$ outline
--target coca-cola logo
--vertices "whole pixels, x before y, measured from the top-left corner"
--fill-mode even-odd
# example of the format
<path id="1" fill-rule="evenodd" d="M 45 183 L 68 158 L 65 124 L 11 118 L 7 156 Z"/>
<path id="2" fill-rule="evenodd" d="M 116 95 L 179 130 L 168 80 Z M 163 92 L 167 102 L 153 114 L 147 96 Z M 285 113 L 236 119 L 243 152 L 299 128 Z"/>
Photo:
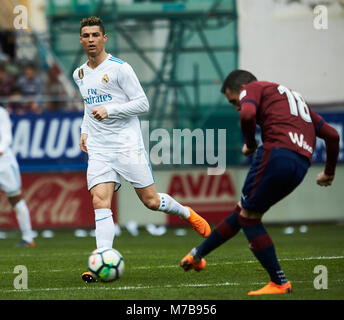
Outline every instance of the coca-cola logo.
<path id="1" fill-rule="evenodd" d="M 82 200 L 75 196 L 80 189 L 85 187 L 85 182 L 78 181 L 78 179 L 74 178 L 66 181 L 65 179 L 58 177 L 49 177 L 45 178 L 38 179 L 27 191 L 25 197 L 31 212 L 32 211 L 34 214 L 34 220 L 38 225 L 46 223 L 48 219 L 52 224 L 67 224 L 72 222 L 76 219 Z"/>
<path id="2" fill-rule="evenodd" d="M 86 185 L 86 178 L 84 174 L 52 175 L 47 174 L 43 176 L 33 175 L 23 175 L 23 185 L 25 185 L 23 192 L 24 197 L 30 210 L 31 220 L 34 227 L 51 226 L 71 226 L 79 223 L 85 220 L 85 216 L 89 218 L 92 211 L 90 199 Z M 5 196 L 2 193 L 0 201 L 0 208 L 1 212 L 0 219 L 0 225 L 10 223 L 13 218 L 12 209 Z"/>
<path id="3" fill-rule="evenodd" d="M 1 192 L 0 195 L 0 225 L 7 224 L 9 220 L 9 218 L 12 213 L 12 209 L 10 204 L 8 201 L 4 192 Z"/>

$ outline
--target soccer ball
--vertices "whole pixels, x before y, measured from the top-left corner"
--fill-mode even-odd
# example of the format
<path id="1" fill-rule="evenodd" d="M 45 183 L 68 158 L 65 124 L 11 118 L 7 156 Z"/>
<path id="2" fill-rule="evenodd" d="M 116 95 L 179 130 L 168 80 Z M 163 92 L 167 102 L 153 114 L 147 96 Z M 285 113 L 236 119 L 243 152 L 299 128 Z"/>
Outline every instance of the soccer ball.
<path id="1" fill-rule="evenodd" d="M 90 256 L 89 255 L 88 266 L 89 270 L 94 274 L 96 278 L 102 281 L 107 282 L 117 280 L 123 274 L 124 268 L 124 263 L 122 255 L 116 250 L 111 248 L 99 248 L 94 250 Z"/>

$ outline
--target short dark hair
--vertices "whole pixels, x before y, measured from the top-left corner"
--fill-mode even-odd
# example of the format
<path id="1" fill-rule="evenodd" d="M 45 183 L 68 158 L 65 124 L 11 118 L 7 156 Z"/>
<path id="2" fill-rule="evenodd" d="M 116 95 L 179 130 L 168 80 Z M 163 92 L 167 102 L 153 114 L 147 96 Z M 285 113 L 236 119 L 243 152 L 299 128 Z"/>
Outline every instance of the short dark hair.
<path id="1" fill-rule="evenodd" d="M 100 29 L 104 36 L 105 32 L 105 28 L 104 25 L 102 21 L 99 17 L 91 16 L 92 17 L 85 18 L 81 20 L 80 25 L 80 34 L 81 36 L 81 31 L 83 27 L 90 26 L 99 26 Z"/>
<path id="2" fill-rule="evenodd" d="M 241 85 L 251 83 L 249 82 L 257 81 L 257 78 L 251 73 L 247 71 L 238 69 L 236 70 L 231 71 L 224 81 L 220 92 L 224 94 L 227 88 L 234 92 L 240 92 L 240 89 Z"/>
<path id="3" fill-rule="evenodd" d="M 25 64 L 25 69 L 29 68 L 35 70 L 37 69 L 36 64 L 33 62 L 29 62 Z"/>

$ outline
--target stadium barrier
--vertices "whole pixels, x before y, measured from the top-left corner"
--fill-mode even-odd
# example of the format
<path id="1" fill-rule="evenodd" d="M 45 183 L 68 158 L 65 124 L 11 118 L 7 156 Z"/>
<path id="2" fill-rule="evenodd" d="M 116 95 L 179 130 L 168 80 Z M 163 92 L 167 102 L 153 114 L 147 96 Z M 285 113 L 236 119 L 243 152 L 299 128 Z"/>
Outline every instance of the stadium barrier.
<path id="1" fill-rule="evenodd" d="M 168 193 L 181 203 L 190 206 L 207 219 L 210 223 L 215 224 L 228 215 L 240 199 L 241 191 L 248 169 L 247 167 L 233 167 L 228 169 L 222 176 L 208 176 L 206 170 L 183 170 L 155 171 L 157 191 Z M 299 187 L 291 194 L 269 210 L 264 217 L 264 222 L 281 224 L 290 223 L 304 223 L 344 221 L 344 211 L 339 202 L 342 196 L 342 191 L 344 187 L 344 166 L 338 166 L 336 173 L 336 179 L 331 187 L 321 187 L 316 184 L 316 178 L 318 173 L 323 170 L 323 166 L 315 165 L 310 168 L 306 177 Z M 134 190 L 127 183 L 123 183 L 118 198 L 119 225 L 125 225 L 130 221 L 135 221 L 140 225 L 151 223 L 165 225 L 182 226 L 186 223 L 174 216 L 153 212 L 144 207 L 136 195 Z"/>
<path id="2" fill-rule="evenodd" d="M 54 228 L 94 228 L 94 217 L 91 200 L 87 190 L 85 172 L 72 172 L 68 173 L 22 173 L 24 195 L 31 213 L 32 224 L 34 229 Z M 157 191 L 168 193 L 181 203 L 192 207 L 212 224 L 216 224 L 230 213 L 241 196 L 241 188 L 247 173 L 248 167 L 230 167 L 221 175 L 208 175 L 206 169 L 182 170 L 160 170 L 155 172 Z M 344 221 L 344 212 L 339 201 L 341 199 L 344 186 L 344 166 L 337 167 L 336 178 L 332 187 L 326 188 L 316 185 L 316 176 L 324 168 L 319 165 L 313 165 L 310 169 L 302 184 L 290 195 L 274 206 L 265 214 L 264 219 L 265 223 L 304 223 Z M 186 226 L 185 222 L 176 217 L 147 209 L 139 200 L 134 190 L 129 183 L 122 181 L 122 185 L 119 191 L 115 194 L 112 206 L 115 221 L 124 226 L 133 220 L 141 227 L 149 224 L 175 226 Z M 1 193 L 0 202 L 0 229 L 13 229 L 17 226 L 14 213 L 5 196 Z"/>
<path id="3" fill-rule="evenodd" d="M 94 218 L 91 200 L 86 185 L 87 155 L 81 152 L 79 146 L 80 125 L 82 120 L 82 112 L 67 112 L 65 113 L 44 113 L 40 115 L 11 116 L 13 123 L 13 149 L 21 168 L 22 174 L 23 192 L 31 212 L 33 227 L 38 229 L 75 227 L 94 228 Z M 193 208 L 208 219 L 210 223 L 217 223 L 229 213 L 240 198 L 241 190 L 248 169 L 247 165 L 239 166 L 227 165 L 226 171 L 221 175 L 209 175 L 206 167 L 184 168 L 181 164 L 180 169 L 164 170 L 163 166 L 154 171 L 157 190 L 171 194 L 178 201 Z M 264 218 L 265 222 L 278 223 L 335 221 L 344 220 L 344 212 L 339 204 L 344 186 L 344 166 L 338 165 L 333 186 L 329 188 L 321 188 L 315 184 L 316 175 L 323 169 L 326 154 L 323 142 L 318 139 L 314 153 L 313 164 L 301 185 L 295 192 L 271 209 Z M 113 206 L 114 215 L 120 225 L 125 225 L 131 221 L 136 221 L 140 226 L 151 223 L 159 225 L 180 225 L 184 222 L 175 217 L 151 211 L 143 206 L 130 184 L 122 181 L 122 187 L 114 197 Z M 0 229 L 11 229 L 17 227 L 13 211 L 3 193 L 0 193 Z M 333 113 L 322 114 L 338 131 L 341 138 L 340 145 L 339 164 L 343 163 L 344 157 L 343 137 L 344 139 L 344 113 Z"/>

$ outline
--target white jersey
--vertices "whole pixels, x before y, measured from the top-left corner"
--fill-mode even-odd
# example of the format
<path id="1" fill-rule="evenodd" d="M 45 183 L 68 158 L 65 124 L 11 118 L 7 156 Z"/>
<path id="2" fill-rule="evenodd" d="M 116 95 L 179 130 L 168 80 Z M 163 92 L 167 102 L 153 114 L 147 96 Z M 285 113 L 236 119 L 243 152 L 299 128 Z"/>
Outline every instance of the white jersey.
<path id="1" fill-rule="evenodd" d="M 2 155 L 0 158 L 0 165 L 1 167 L 4 163 L 5 159 L 9 153 L 13 153 L 12 152 L 10 148 L 12 141 L 12 126 L 10 118 L 8 113 L 6 109 L 0 106 L 0 153 L 2 153 Z"/>
<path id="2" fill-rule="evenodd" d="M 17 161 L 11 149 L 12 137 L 12 126 L 10 118 L 7 110 L 0 106 L 0 151 L 2 155 L 0 157 L 0 188 L 9 196 L 15 196 L 20 194 L 21 186 L 21 182 L 19 168 Z"/>
<path id="3" fill-rule="evenodd" d="M 84 101 L 84 116 L 81 128 L 81 133 L 88 133 L 88 138 L 86 144 L 89 152 L 118 151 L 135 150 L 144 148 L 143 140 L 138 115 L 148 112 L 149 108 L 148 100 L 132 67 L 127 63 L 109 54 L 107 58 L 99 65 L 95 69 L 91 69 L 87 64 L 87 62 L 75 70 L 73 74 L 74 80 L 78 86 Z M 101 121 L 95 119 L 92 114 L 92 109 L 100 106 L 105 107 L 108 113 L 108 118 Z"/>

